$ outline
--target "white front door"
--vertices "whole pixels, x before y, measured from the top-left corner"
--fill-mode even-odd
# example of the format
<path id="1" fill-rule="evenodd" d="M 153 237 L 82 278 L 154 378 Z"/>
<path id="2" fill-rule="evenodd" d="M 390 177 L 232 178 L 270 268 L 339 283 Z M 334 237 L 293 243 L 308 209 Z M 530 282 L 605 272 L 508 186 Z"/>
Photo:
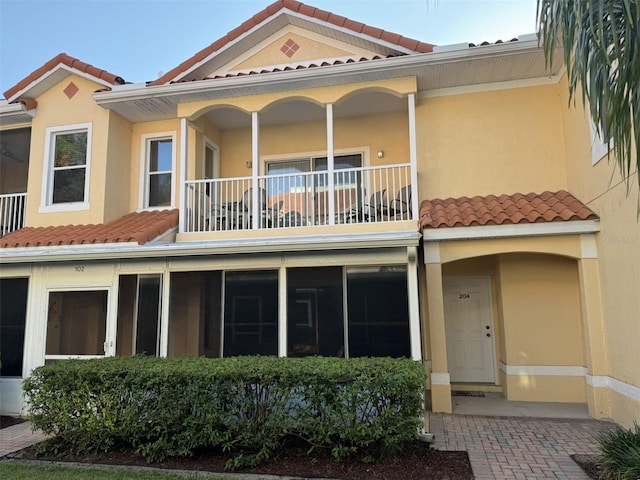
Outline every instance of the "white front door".
<path id="1" fill-rule="evenodd" d="M 495 361 L 491 304 L 491 287 L 489 277 L 444 277 L 443 286 L 448 368 L 451 382 L 495 383 Z"/>

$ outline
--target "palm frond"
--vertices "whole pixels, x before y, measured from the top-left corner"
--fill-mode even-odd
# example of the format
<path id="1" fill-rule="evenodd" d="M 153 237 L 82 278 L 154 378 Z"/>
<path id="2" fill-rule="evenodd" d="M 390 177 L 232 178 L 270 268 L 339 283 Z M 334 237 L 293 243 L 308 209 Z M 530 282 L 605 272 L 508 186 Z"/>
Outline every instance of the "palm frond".
<path id="1" fill-rule="evenodd" d="M 569 84 L 569 101 L 574 101 L 577 91 L 588 111 L 600 137 L 608 142 L 619 171 L 626 183 L 628 195 L 632 175 L 640 169 L 640 79 L 640 50 L 638 0 L 537 0 L 537 13 L 538 37 L 542 46 L 547 64 L 551 64 L 554 52 L 561 45 Z M 640 175 L 636 175 L 639 190 L 640 186 Z"/>

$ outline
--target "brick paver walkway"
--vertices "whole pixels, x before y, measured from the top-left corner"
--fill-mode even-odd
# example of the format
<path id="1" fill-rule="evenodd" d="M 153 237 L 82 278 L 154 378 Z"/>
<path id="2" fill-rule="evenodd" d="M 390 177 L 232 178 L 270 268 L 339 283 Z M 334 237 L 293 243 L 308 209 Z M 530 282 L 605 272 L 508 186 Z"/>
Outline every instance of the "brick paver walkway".
<path id="1" fill-rule="evenodd" d="M 31 423 L 27 421 L 13 426 L 2 429 L 0 429 L 0 458 L 17 451 L 40 442 L 47 438 L 46 435 L 41 432 L 32 432 Z"/>
<path id="2" fill-rule="evenodd" d="M 571 454 L 594 454 L 597 450 L 596 436 L 598 432 L 613 427 L 613 423 L 591 419 L 560 419 L 521 417 L 495 417 L 439 414 L 430 413 L 430 432 L 434 434 L 434 448 L 441 450 L 464 450 L 468 452 L 475 478 L 479 480 L 500 479 L 590 479 L 570 457 Z"/>
<path id="3" fill-rule="evenodd" d="M 553 479 L 588 480 L 588 477 L 570 457 L 571 454 L 591 454 L 597 451 L 596 434 L 613 427 L 613 423 L 591 419 L 554 419 L 548 418 L 454 415 L 429 413 L 430 432 L 434 434 L 434 448 L 441 450 L 460 450 L 468 452 L 476 480 L 503 479 Z M 46 436 L 40 432 L 32 433 L 30 421 L 0 430 L 0 458 L 44 440 Z"/>

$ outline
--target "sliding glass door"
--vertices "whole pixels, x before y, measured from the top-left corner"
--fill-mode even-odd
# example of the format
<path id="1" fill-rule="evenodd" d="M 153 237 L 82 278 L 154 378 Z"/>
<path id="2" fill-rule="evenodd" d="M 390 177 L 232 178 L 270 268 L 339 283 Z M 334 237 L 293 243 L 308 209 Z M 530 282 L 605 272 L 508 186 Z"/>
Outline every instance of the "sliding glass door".
<path id="1" fill-rule="evenodd" d="M 328 213 L 329 195 L 334 195 L 337 215 L 352 208 L 357 208 L 361 198 L 361 173 L 358 169 L 362 166 L 362 154 L 351 154 L 349 155 L 339 155 L 334 157 L 334 192 L 328 192 L 328 161 L 326 156 L 270 161 L 266 163 L 267 185 L 268 204 L 280 211 L 283 226 L 294 226 L 302 224 L 315 225 L 328 223 Z"/>

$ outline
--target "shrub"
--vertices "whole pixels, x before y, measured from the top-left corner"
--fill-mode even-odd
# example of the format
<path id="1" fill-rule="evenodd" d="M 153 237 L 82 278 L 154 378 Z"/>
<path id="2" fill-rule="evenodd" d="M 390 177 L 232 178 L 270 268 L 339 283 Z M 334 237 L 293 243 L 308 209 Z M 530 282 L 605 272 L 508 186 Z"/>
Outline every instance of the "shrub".
<path id="1" fill-rule="evenodd" d="M 65 449 L 77 453 L 107 451 L 119 446 L 133 447 L 150 461 L 157 461 L 170 456 L 191 456 L 199 449 L 219 448 L 235 456 L 227 466 L 232 467 L 255 464 L 267 458 L 292 436 L 300 437 L 315 448 L 329 448 L 337 458 L 353 454 L 380 456 L 397 452 L 404 442 L 415 438 L 423 410 L 422 398 L 426 377 L 421 363 L 402 359 L 378 358 L 339 359 L 318 357 L 296 358 L 257 357 L 237 357 L 224 359 L 184 358 L 165 359 L 139 356 L 86 360 L 67 360 L 37 368 L 23 384 L 34 427 L 56 436 Z"/>
<path id="2" fill-rule="evenodd" d="M 634 429 L 625 429 L 619 426 L 615 429 L 611 431 L 606 431 L 599 435 L 598 439 L 600 450 L 602 457 L 602 468 L 605 478 L 619 480 L 636 480 L 640 479 L 640 426 L 634 422 Z"/>

